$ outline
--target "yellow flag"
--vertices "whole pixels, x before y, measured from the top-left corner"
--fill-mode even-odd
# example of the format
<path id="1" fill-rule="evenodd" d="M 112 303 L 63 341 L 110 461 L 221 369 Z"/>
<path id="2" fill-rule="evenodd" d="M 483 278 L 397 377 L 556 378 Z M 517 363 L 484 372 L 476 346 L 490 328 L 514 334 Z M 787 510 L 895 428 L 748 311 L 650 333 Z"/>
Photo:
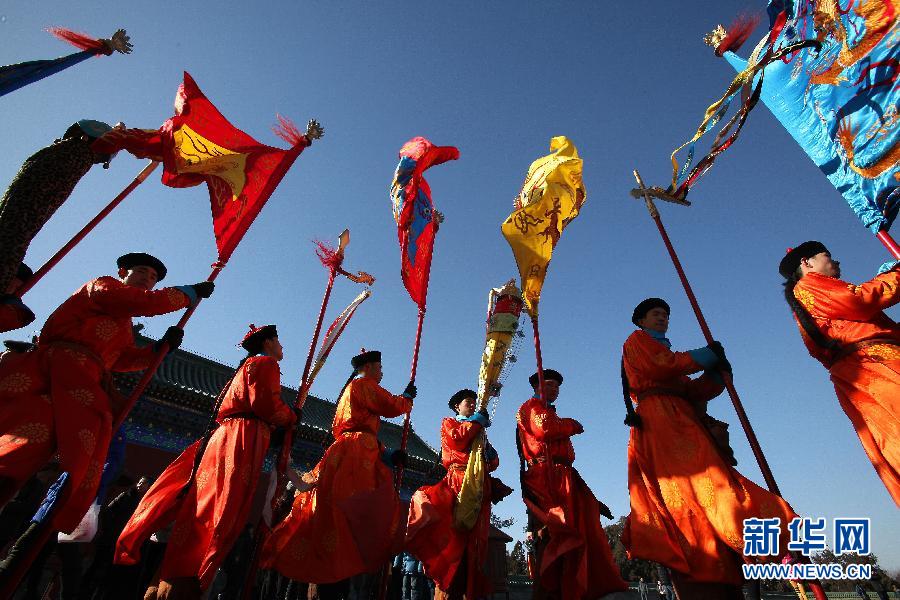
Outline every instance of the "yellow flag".
<path id="1" fill-rule="evenodd" d="M 471 530 L 476 523 L 481 510 L 484 491 L 485 463 L 484 456 L 484 434 L 478 436 L 471 446 L 469 457 L 463 479 L 454 509 L 454 526 L 466 530 Z"/>
<path id="2" fill-rule="evenodd" d="M 515 210 L 501 226 L 501 231 L 511 246 L 520 272 L 523 296 L 529 314 L 536 317 L 542 287 L 553 251 L 563 231 L 570 221 L 577 217 L 586 197 L 582 179 L 582 162 L 576 148 L 566 136 L 558 136 L 551 139 L 550 146 L 552 153 L 533 162 L 529 168 L 523 187 L 515 201 Z"/>

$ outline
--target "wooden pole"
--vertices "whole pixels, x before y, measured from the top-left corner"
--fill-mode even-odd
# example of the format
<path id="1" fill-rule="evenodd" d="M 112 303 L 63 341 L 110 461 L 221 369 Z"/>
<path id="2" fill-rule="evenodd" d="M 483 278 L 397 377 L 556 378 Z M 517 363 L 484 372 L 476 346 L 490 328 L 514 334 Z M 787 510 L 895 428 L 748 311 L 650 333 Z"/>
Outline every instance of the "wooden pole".
<path id="1" fill-rule="evenodd" d="M 139 185 L 144 182 L 160 163 L 152 160 L 118 195 L 44 264 L 18 289 L 16 293 L 20 298 L 45 276 L 47 272 L 51 269 L 82 240 L 107 216 Z"/>
<path id="2" fill-rule="evenodd" d="M 714 340 L 710 329 L 669 237 L 662 223 L 660 215 L 637 170 L 633 173 L 644 198 L 648 211 L 655 222 L 694 312 L 707 343 L 711 344 Z M 730 373 L 723 371 L 719 371 L 735 409 L 768 488 L 773 494 L 782 495 L 741 402 Z M 818 600 L 826 600 L 826 596 L 819 582 L 807 581 Z"/>

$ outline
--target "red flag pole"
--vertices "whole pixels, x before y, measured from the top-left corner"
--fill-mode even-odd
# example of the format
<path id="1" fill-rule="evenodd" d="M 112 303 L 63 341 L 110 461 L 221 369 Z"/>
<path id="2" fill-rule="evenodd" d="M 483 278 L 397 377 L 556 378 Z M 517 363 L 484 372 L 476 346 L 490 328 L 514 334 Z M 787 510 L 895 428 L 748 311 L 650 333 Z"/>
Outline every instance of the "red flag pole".
<path id="1" fill-rule="evenodd" d="M 663 224 L 658 210 L 649 194 L 645 193 L 646 188 L 639 174 L 635 169 L 634 174 L 640 188 L 644 192 L 644 199 L 650 214 L 658 229 L 684 289 L 705 339 L 709 345 L 715 340 L 712 334 L 674 248 Z M 722 377 L 741 424 L 769 490 L 776 494 L 781 495 L 780 491 L 753 429 L 747 416 L 729 373 L 721 372 Z"/>
<path id="2" fill-rule="evenodd" d="M 538 317 L 536 311 L 531 317 L 531 320 L 533 327 L 538 379 L 539 383 L 538 392 L 541 396 L 542 401 L 546 403 L 546 399 L 544 397 L 544 376 L 542 358 L 542 354 L 540 336 L 538 322 Z"/>
<path id="3" fill-rule="evenodd" d="M 707 343 L 711 344 L 714 340 L 713 336 L 675 250 L 663 224 L 660 215 L 637 170 L 633 173 L 644 198 L 647 208 L 657 227 L 675 268 Z M 761 448 L 760 444 L 750 423 L 734 384 L 730 373 L 719 371 L 732 402 L 767 486 L 771 492 L 781 496 L 780 490 Z M 819 582 L 807 581 L 818 600 L 826 600 L 825 594 Z"/>
<path id="4" fill-rule="evenodd" d="M 414 383 L 416 378 L 417 368 L 423 325 L 426 309 L 424 305 L 419 308 L 418 315 L 418 320 L 411 368 L 410 381 Z M 410 420 L 411 410 L 404 415 L 404 419 L 400 450 L 406 451 L 410 427 Z M 395 489 L 399 492 L 402 482 L 404 466 L 400 465 L 397 469 L 395 477 Z"/>
<path id="5" fill-rule="evenodd" d="M 142 377 L 133 389 L 125 405 L 124 409 L 117 417 L 113 425 L 112 431 L 117 431 L 121 425 L 149 384 L 165 357 L 169 351 L 169 345 L 165 342 L 161 342 L 158 350 L 153 360 L 144 372 Z M 202 300 L 202 298 L 198 298 L 197 303 L 186 311 L 176 325 L 178 327 L 183 329 L 194 313 Z M 214 263 L 212 270 L 206 281 L 213 282 L 224 267 L 225 265 L 221 263 Z"/>
<path id="6" fill-rule="evenodd" d="M 139 185 L 144 182 L 157 167 L 160 162 L 152 161 L 145 166 L 129 185 L 124 188 L 118 195 L 43 265 L 35 272 L 33 276 L 18 289 L 16 293 L 20 298 L 36 284 L 51 269 L 108 215 Z"/>
<path id="7" fill-rule="evenodd" d="M 880 230 L 876 235 L 876 236 L 890 252 L 896 260 L 900 260 L 900 246 L 886 230 Z"/>
<path id="8" fill-rule="evenodd" d="M 423 299 L 423 305 L 419 307 L 417 329 L 414 343 L 414 347 L 411 368 L 410 381 L 414 383 L 416 377 L 420 346 L 421 339 L 426 308 Z M 380 575 L 380 584 L 378 598 L 380 600 L 385 600 L 389 581 L 390 567 L 390 562 L 382 568 Z M 411 411 L 405 413 L 402 433 L 400 450 L 405 451 L 407 445 L 410 427 L 410 419 Z M 404 470 L 404 465 L 400 464 L 397 468 L 395 475 L 395 488 L 399 494 L 401 486 Z"/>

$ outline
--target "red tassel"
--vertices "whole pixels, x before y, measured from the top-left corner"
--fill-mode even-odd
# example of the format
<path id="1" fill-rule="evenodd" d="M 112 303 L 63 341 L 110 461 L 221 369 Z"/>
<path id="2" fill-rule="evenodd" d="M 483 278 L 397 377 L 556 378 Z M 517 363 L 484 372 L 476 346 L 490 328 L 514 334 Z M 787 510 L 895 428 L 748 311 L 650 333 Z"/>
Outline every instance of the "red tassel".
<path id="1" fill-rule="evenodd" d="M 736 51 L 743 45 L 760 22 L 760 15 L 738 15 L 727 29 L 727 34 L 715 49 L 715 54 L 720 57 L 727 51 Z"/>
<path id="2" fill-rule="evenodd" d="M 55 37 L 76 47 L 82 50 L 92 51 L 96 54 L 101 55 L 108 55 L 112 54 L 112 49 L 98 39 L 92 38 L 84 34 L 78 33 L 71 30 L 59 27 L 51 27 L 46 30 Z"/>
<path id="3" fill-rule="evenodd" d="M 286 118 L 277 113 L 278 125 L 272 128 L 273 132 L 279 137 L 294 147 L 299 145 L 308 146 L 308 141 L 304 133 L 301 132 L 290 119 Z"/>
<path id="4" fill-rule="evenodd" d="M 343 261 L 343 254 L 338 252 L 337 249 L 331 247 L 319 240 L 313 240 L 316 247 L 315 253 L 325 267 L 331 269 L 339 269 Z"/>

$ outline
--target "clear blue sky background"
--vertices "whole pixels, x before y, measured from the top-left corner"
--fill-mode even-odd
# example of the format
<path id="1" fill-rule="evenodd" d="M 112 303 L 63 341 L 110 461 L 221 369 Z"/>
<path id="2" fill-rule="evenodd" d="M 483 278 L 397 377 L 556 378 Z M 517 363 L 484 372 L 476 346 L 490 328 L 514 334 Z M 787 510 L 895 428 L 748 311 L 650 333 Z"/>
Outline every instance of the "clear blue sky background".
<path id="1" fill-rule="evenodd" d="M 551 136 L 567 134 L 582 153 L 588 202 L 557 247 L 541 303 L 545 364 L 566 374 L 558 410 L 583 422 L 587 432 L 575 439 L 578 467 L 597 495 L 619 516 L 629 511 L 619 360 L 633 305 L 648 295 L 666 296 L 672 306 L 671 338 L 676 348 L 689 349 L 705 343 L 644 205 L 629 198 L 636 166 L 649 184 L 665 185 L 670 177 L 669 152 L 693 133 L 704 110 L 726 87 L 733 72 L 700 41 L 707 30 L 745 10 L 763 10 L 764 2 L 702 0 L 693 2 L 569 2 L 339 3 L 333 2 L 195 3 L 17 2 L 0 15 L 0 62 L 6 64 L 67 54 L 70 49 L 41 30 L 57 24 L 103 37 L 124 26 L 136 44 L 133 55 L 97 58 L 2 98 L 0 181 L 5 187 L 28 155 L 48 144 L 78 118 L 91 118 L 154 129 L 169 117 L 182 70 L 190 71 L 210 99 L 238 126 L 264 143 L 284 145 L 269 131 L 278 111 L 302 125 L 312 116 L 323 122 L 327 136 L 302 155 L 249 232 L 187 330 L 185 348 L 234 364 L 247 323 L 276 322 L 287 350 L 282 381 L 297 385 L 327 274 L 313 255 L 312 238 L 332 239 L 346 226 L 353 232 L 345 267 L 369 271 L 378 278 L 372 299 L 363 306 L 313 388 L 313 394 L 333 399 L 348 372 L 349 357 L 362 346 L 384 350 L 385 386 L 399 392 L 407 381 L 417 312 L 400 281 L 398 246 L 387 191 L 401 144 L 416 134 L 460 147 L 461 159 L 428 172 L 437 207 L 447 215 L 436 244 L 413 422 L 417 432 L 435 446 L 450 393 L 477 384 L 487 291 L 518 273 L 500 229 L 531 160 L 546 153 Z M 751 116 L 742 137 L 693 191 L 693 207 L 662 206 L 663 216 L 711 325 L 734 363 L 736 384 L 783 493 L 799 513 L 813 517 L 871 516 L 872 544 L 886 569 L 900 569 L 900 518 L 840 408 L 825 370 L 807 355 L 782 297 L 777 264 L 787 247 L 810 238 L 825 240 L 853 283 L 869 279 L 888 254 L 762 104 Z M 91 277 L 113 273 L 115 257 L 127 251 L 148 250 L 167 261 L 173 286 L 204 279 L 215 256 L 206 188 L 179 190 L 162 187 L 156 174 L 25 298 L 39 316 L 29 335 L 66 296 Z M 144 164 L 122 153 L 107 172 L 96 166 L 32 244 L 28 259 L 35 269 L 131 180 Z M 501 453 L 500 478 L 518 488 L 514 411 L 528 396 L 534 357 L 526 343 L 507 381 L 490 437 Z M 740 470 L 759 483 L 763 481 L 726 395 L 710 404 L 714 415 L 730 422 Z M 517 492 L 498 507 L 497 514 L 518 518 L 511 534 L 520 537 L 525 512 Z M 360 290 L 353 283 L 337 281 L 328 321 Z M 173 316 L 145 320 L 148 334 L 158 336 L 177 319 Z"/>

